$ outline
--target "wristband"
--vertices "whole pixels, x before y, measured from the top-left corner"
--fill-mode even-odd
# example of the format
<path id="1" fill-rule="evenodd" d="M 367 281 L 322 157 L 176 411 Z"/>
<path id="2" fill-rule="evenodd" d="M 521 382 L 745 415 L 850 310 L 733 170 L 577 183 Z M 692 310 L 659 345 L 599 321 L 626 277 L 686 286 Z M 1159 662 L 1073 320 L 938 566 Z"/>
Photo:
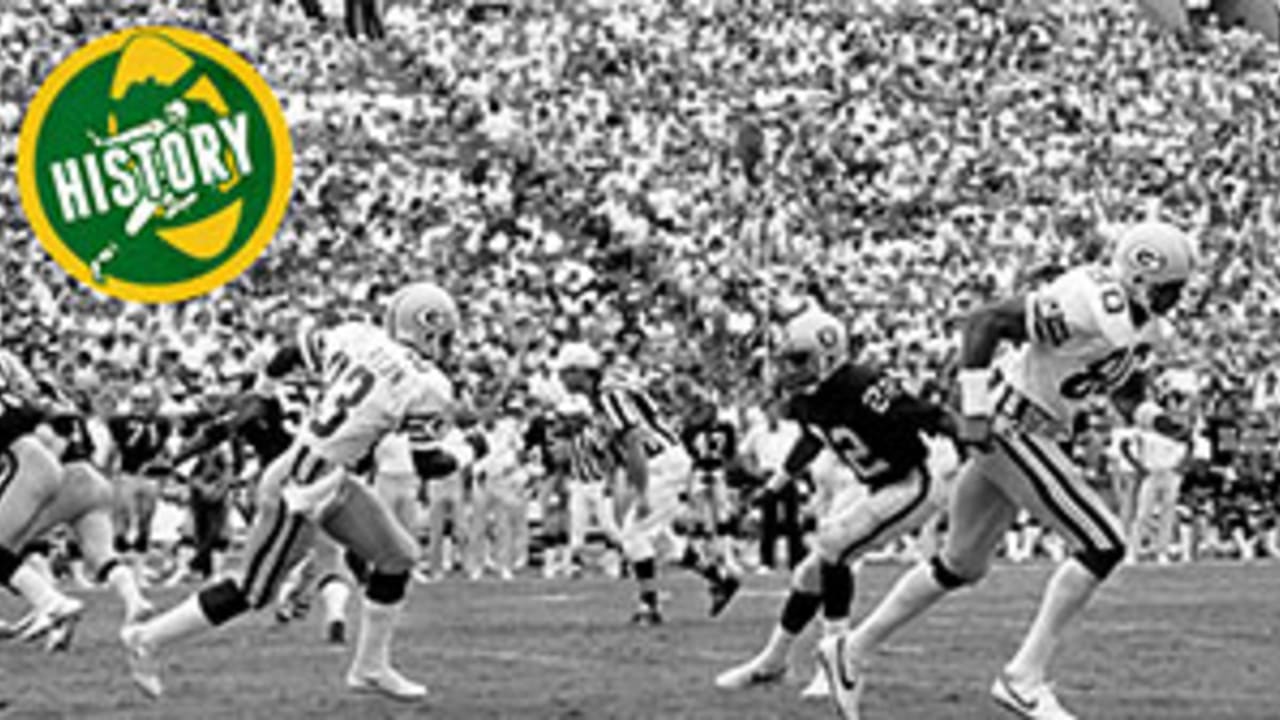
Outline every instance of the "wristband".
<path id="1" fill-rule="evenodd" d="M 969 417 L 986 417 L 991 415 L 993 408 L 993 399 L 990 390 L 991 370 L 984 368 L 967 368 L 959 371 L 958 378 L 960 393 L 960 407 L 962 415 Z"/>

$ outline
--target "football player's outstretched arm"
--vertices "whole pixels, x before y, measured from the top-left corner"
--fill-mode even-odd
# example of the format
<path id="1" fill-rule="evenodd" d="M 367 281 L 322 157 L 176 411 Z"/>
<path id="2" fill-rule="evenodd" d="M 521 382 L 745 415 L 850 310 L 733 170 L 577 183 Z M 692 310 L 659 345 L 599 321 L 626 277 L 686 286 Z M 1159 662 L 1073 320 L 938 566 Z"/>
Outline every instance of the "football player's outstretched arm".
<path id="1" fill-rule="evenodd" d="M 202 427 L 196 436 L 177 451 L 170 463 L 175 467 L 180 466 L 189 459 L 207 451 L 238 434 L 241 428 L 266 412 L 265 402 L 258 397 L 250 396 L 237 406 L 233 414 L 214 420 Z"/>
<path id="2" fill-rule="evenodd" d="M 766 484 L 764 490 L 765 494 L 775 493 L 779 491 L 799 475 L 804 472 L 821 451 L 823 447 L 823 441 L 813 433 L 804 430 L 797 438 L 793 444 L 783 464 L 782 471 L 770 479 Z"/>
<path id="3" fill-rule="evenodd" d="M 968 317 L 963 332 L 958 380 L 961 418 L 958 435 L 962 442 L 982 447 L 988 443 L 993 399 L 991 392 L 991 376 L 990 365 L 1002 340 L 1020 342 L 1028 340 L 1027 325 L 1026 295 L 1018 295 L 1013 297 L 981 307 Z"/>

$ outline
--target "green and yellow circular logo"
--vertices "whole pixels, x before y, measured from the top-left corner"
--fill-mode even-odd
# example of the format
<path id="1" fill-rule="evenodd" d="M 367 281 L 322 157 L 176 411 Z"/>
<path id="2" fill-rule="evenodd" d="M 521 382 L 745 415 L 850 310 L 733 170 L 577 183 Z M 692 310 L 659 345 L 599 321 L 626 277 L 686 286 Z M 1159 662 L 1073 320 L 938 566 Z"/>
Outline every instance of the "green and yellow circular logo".
<path id="1" fill-rule="evenodd" d="M 282 110 L 266 82 L 235 52 L 205 35 L 173 27 L 140 27 L 103 37 L 74 52 L 50 74 L 28 109 L 19 138 L 18 175 L 24 209 L 41 243 L 63 268 L 93 288 L 122 299 L 145 302 L 174 302 L 206 293 L 230 281 L 250 266 L 271 240 L 285 212 L 292 186 L 292 146 Z"/>

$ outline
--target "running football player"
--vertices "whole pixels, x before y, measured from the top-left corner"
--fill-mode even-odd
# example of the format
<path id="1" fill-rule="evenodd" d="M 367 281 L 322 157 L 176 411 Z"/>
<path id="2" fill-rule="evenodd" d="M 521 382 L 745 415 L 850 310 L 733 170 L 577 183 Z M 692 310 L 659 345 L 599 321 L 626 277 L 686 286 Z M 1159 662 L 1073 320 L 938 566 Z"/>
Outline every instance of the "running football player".
<path id="1" fill-rule="evenodd" d="M 324 390 L 290 448 L 265 471 L 259 490 L 259 510 L 250 534 L 244 575 L 204 588 L 164 614 L 122 631 L 135 683 L 151 697 L 163 693 L 156 653 L 178 640 L 226 623 L 252 609 L 262 609 L 274 596 L 281 576 L 309 548 L 317 526 L 371 565 L 362 611 L 361 630 L 346 681 L 349 689 L 379 692 L 404 701 L 425 698 L 427 688 L 402 676 L 390 663 L 390 645 L 417 552 L 417 543 L 374 492 L 352 475 L 352 467 L 371 454 L 382 437 L 402 429 L 410 433 L 413 465 L 424 480 L 451 473 L 457 461 L 435 443 L 453 412 L 453 386 L 433 363 L 446 360 L 461 319 L 450 294 L 432 283 L 415 283 L 402 289 L 389 299 L 384 329 L 358 322 L 308 333 L 302 351 L 309 368 L 324 378 Z"/>
<path id="2" fill-rule="evenodd" d="M 634 623 L 653 625 L 663 620 L 655 584 L 657 566 L 655 540 L 661 536 L 671 538 L 676 546 L 675 554 L 685 566 L 696 570 L 708 580 L 711 598 L 710 613 L 715 616 L 722 612 L 739 588 L 740 581 L 719 564 L 704 558 L 690 545 L 683 543 L 672 530 L 672 524 L 681 509 L 681 496 L 687 494 L 691 477 L 692 462 L 676 436 L 666 425 L 653 401 L 638 381 L 619 372 L 605 373 L 599 352 L 584 343 L 568 343 L 560 349 L 556 364 L 565 389 L 587 396 L 603 423 L 609 442 L 621 458 L 631 499 L 620 524 L 619 534 L 624 554 L 631 565 L 639 586 L 639 605 L 632 617 Z"/>
<path id="3" fill-rule="evenodd" d="M 33 522 L 53 500 L 64 481 L 64 470 L 54 454 L 33 434 L 50 414 L 38 402 L 38 388 L 30 373 L 14 355 L 0 348 L 0 484 L 5 490 L 0 496 L 0 584 L 20 594 L 34 609 L 18 637 L 27 640 L 38 638 L 76 622 L 83 609 L 83 602 L 60 593 L 47 577 L 24 563 L 16 551 L 28 538 Z"/>
<path id="4" fill-rule="evenodd" d="M 779 388 L 788 398 L 786 414 L 803 428 L 783 467 L 783 476 L 792 478 L 809 467 L 824 448 L 830 449 L 854 474 L 863 487 L 851 487 L 836 497 L 819 521 L 814 548 L 793 572 L 790 592 L 782 607 L 780 618 L 763 650 L 750 660 L 719 675 L 716 686 L 732 690 L 781 681 L 788 671 L 788 654 L 794 642 L 821 609 L 830 627 L 845 629 L 854 593 L 851 565 L 867 552 L 919 527 L 941 508 L 942 483 L 928 471 L 929 453 L 921 433 L 937 436 L 953 434 L 955 427 L 946 410 L 906 393 L 897 381 L 878 370 L 850 362 L 846 329 L 836 317 L 816 308 L 805 311 L 787 324 L 779 358 Z M 805 691 L 806 696 L 825 695 L 821 681 Z"/>
<path id="5" fill-rule="evenodd" d="M 961 438 L 980 454 L 968 460 L 950 497 L 948 535 L 940 555 L 906 573 L 872 613 L 849 633 L 820 641 L 817 655 L 832 687 L 834 701 L 842 718 L 856 718 L 869 660 L 886 639 L 953 590 L 976 582 L 987 573 L 993 550 L 1021 506 L 1068 541 L 1074 554 L 1060 565 L 1049 582 L 1040 608 L 1017 653 L 998 675 L 990 691 L 997 703 L 1019 716 L 1036 720 L 1068 720 L 1075 717 L 1062 706 L 1047 680 L 1049 666 L 1067 630 L 1098 587 L 1125 558 L 1124 537 L 1117 519 L 1102 498 L 1082 480 L 1080 471 L 1060 445 L 1074 413 L 1091 396 L 1111 392 L 1124 414 L 1135 404 L 1131 395 L 1133 370 L 1140 348 L 1159 343 L 1156 319 L 1174 308 L 1196 263 L 1192 240 L 1176 227 L 1158 222 L 1143 222 L 1125 230 L 1108 263 L 1077 267 L 1036 291 L 985 306 L 971 315 L 964 329 L 960 371 Z M 1021 344 L 992 369 L 997 347 L 1005 340 Z"/>

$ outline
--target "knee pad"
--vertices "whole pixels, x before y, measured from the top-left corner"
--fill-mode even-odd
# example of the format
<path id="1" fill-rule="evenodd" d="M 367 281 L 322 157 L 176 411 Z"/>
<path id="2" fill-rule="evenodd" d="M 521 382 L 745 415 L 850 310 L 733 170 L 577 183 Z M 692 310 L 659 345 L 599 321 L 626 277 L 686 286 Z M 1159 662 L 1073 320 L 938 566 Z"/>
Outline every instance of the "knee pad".
<path id="1" fill-rule="evenodd" d="M 395 604 L 404 598 L 409 580 L 409 573 L 384 573 L 375 569 L 370 575 L 366 586 L 365 597 L 371 601 L 381 604 Z"/>
<path id="2" fill-rule="evenodd" d="M 250 605 L 245 594 L 238 584 L 233 580 L 228 579 L 199 591 L 197 599 L 203 613 L 213 626 L 218 626 L 250 610 Z"/>
<path id="3" fill-rule="evenodd" d="M 29 541 L 22 548 L 20 555 L 24 558 L 30 555 L 37 554 L 45 556 L 46 558 L 52 555 L 53 548 L 51 543 L 47 539 L 41 538 Z"/>
<path id="4" fill-rule="evenodd" d="M 975 582 L 977 578 L 968 578 L 950 569 L 939 556 L 934 556 L 930 562 L 933 577 L 938 584 L 943 588 L 947 590 L 953 590 Z"/>
<path id="5" fill-rule="evenodd" d="M 0 546 L 0 582 L 7 587 L 13 575 L 23 563 L 22 557 L 14 553 L 6 547 Z"/>
<path id="6" fill-rule="evenodd" d="M 836 620 L 849 617 L 854 593 L 854 580 L 852 570 L 847 563 L 839 563 L 835 564 L 823 563 L 820 569 L 821 574 L 823 606 L 824 616 L 829 619 Z"/>
<path id="7" fill-rule="evenodd" d="M 1125 558 L 1126 550 L 1124 546 L 1120 546 L 1101 550 L 1086 550 L 1075 554 L 1074 558 L 1099 580 L 1105 580 Z"/>

